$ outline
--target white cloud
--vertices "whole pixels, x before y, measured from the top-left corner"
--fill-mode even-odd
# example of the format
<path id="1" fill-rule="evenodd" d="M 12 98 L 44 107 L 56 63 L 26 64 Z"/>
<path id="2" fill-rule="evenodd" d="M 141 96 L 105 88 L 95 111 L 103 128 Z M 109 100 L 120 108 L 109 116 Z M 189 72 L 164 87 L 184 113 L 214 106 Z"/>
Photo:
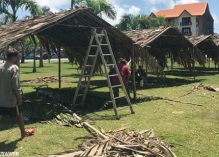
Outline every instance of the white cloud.
<path id="1" fill-rule="evenodd" d="M 151 10 L 149 11 L 154 13 L 158 11 L 159 9 L 154 6 L 150 9 Z"/>
<path id="2" fill-rule="evenodd" d="M 141 9 L 135 6 L 131 6 L 128 11 L 129 14 L 135 15 L 139 15 L 141 11 Z"/>
<path id="3" fill-rule="evenodd" d="M 148 3 L 149 3 L 154 6 L 154 5 L 163 4 L 164 6 L 169 8 L 172 7 L 177 4 L 182 4 L 191 3 L 200 2 L 200 0 L 144 0 Z"/>
<path id="4" fill-rule="evenodd" d="M 114 7 L 116 11 L 117 14 L 116 19 L 113 20 L 108 18 L 106 15 L 104 15 L 101 17 L 112 25 L 115 25 L 119 23 L 124 15 L 127 14 L 131 14 L 136 15 L 140 14 L 141 10 L 141 9 L 133 5 L 131 6 L 127 5 L 123 5 L 123 6 L 118 3 L 118 0 L 108 0 Z"/>
<path id="5" fill-rule="evenodd" d="M 62 7 L 68 5 L 69 3 L 69 9 L 70 7 L 70 2 L 72 1 L 68 0 L 34 0 L 41 6 L 46 6 L 50 7 L 51 11 L 56 12 L 58 12 Z"/>
<path id="6" fill-rule="evenodd" d="M 170 7 L 173 6 L 174 2 L 174 0 L 147 0 L 145 1 L 152 5 L 162 4 L 166 6 L 166 7 Z"/>
<path id="7" fill-rule="evenodd" d="M 178 0 L 174 3 L 177 4 L 182 4 L 193 3 L 200 2 L 200 0 Z"/>

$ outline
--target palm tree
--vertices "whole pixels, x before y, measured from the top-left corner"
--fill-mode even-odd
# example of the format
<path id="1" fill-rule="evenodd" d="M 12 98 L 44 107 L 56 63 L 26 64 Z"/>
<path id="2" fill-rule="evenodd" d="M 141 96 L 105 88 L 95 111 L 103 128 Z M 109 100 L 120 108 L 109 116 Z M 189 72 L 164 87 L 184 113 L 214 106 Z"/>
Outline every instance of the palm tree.
<path id="1" fill-rule="evenodd" d="M 32 16 L 35 16 L 39 14 L 40 12 L 40 10 L 36 2 L 32 0 L 1 0 L 0 3 L 0 14 L 1 14 L 5 15 L 5 19 L 7 19 L 7 22 L 14 22 L 16 21 L 18 17 L 17 18 L 17 13 L 19 9 L 26 9 L 24 10 L 29 11 Z"/>
<path id="2" fill-rule="evenodd" d="M 40 56 L 39 63 L 39 67 L 44 67 L 43 60 L 43 47 L 41 43 L 39 41 L 39 48 L 40 46 L 39 50 Z M 50 8 L 46 6 L 43 6 L 41 9 L 41 11 L 39 15 L 47 15 L 52 13 L 50 10 Z"/>
<path id="3" fill-rule="evenodd" d="M 4 16 L 4 23 L 13 22 L 15 22 L 18 18 L 17 13 L 19 9 L 26 9 L 24 10 L 29 11 L 32 16 L 35 16 L 40 14 L 41 12 L 37 4 L 34 0 L 1 0 L 0 3 L 0 14 Z M 24 53 L 22 50 L 22 57 L 21 62 L 24 63 Z M 36 69 L 36 66 L 34 61 L 33 69 Z"/>
<path id="4" fill-rule="evenodd" d="M 101 18 L 102 14 L 104 14 L 108 17 L 112 19 L 115 19 L 116 17 L 116 12 L 113 6 L 106 0 L 76 0 L 71 2 L 74 4 L 72 5 L 77 4 L 82 7 L 86 7 L 91 8 L 91 9 L 95 14 L 100 16 Z"/>
<path id="5" fill-rule="evenodd" d="M 144 25 L 145 21 L 142 17 L 141 15 L 133 16 L 135 15 L 128 14 L 123 16 L 121 21 L 120 22 L 117 26 L 117 28 L 118 28 L 122 31 L 127 31 L 139 29 L 143 28 L 143 23 Z"/>

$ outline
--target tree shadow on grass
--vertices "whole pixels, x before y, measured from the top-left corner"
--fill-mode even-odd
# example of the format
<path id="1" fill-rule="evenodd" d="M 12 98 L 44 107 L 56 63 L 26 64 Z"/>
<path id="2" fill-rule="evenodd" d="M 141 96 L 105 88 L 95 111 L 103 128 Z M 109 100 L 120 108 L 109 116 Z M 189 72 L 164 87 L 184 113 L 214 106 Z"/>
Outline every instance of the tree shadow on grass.
<path id="1" fill-rule="evenodd" d="M 195 80 L 191 79 L 193 80 L 178 78 L 164 78 L 152 77 L 148 77 L 147 80 L 148 81 L 144 88 L 141 88 L 141 90 L 154 88 L 158 88 L 173 87 L 185 85 L 196 83 L 198 83 L 202 81 L 203 81 L 203 79 Z"/>
<path id="2" fill-rule="evenodd" d="M 46 93 L 52 93 L 51 96 L 39 96 L 34 92 L 24 94 L 24 99 L 23 112 L 24 116 L 28 118 L 28 123 L 33 123 L 41 121 L 50 120 L 54 118 L 54 116 L 58 115 L 64 111 L 60 109 L 60 104 L 71 110 L 72 99 L 73 101 L 74 94 L 76 90 L 75 88 L 65 88 L 61 89 L 45 88 Z M 108 90 L 100 91 L 94 91 L 94 89 L 105 87 L 107 87 L 107 83 L 106 80 L 92 80 L 91 83 L 91 87 L 87 96 L 86 100 L 85 105 L 81 105 L 74 107 L 73 112 L 77 113 L 80 115 L 84 116 L 88 114 L 94 114 L 92 119 L 99 120 L 110 120 L 114 119 L 114 115 L 112 102 L 110 102 L 110 95 Z M 202 80 L 195 80 L 197 81 L 192 80 L 177 78 L 170 78 L 160 79 L 162 78 L 149 77 L 148 82 L 145 89 L 154 88 L 171 87 L 184 85 L 194 83 L 200 82 Z M 158 100 L 158 98 L 150 97 L 146 97 L 142 98 L 138 98 L 135 103 L 140 103 L 150 101 Z M 125 99 L 118 100 L 118 108 L 129 107 Z M 110 110 L 108 109 L 112 110 L 112 114 L 106 115 L 96 114 L 97 111 Z M 14 126 L 0 128 L 5 130 Z M 128 112 L 127 114 L 121 115 L 122 117 L 130 115 Z"/>
<path id="3" fill-rule="evenodd" d="M 195 76 L 202 76 L 215 75 L 219 74 L 217 70 L 215 68 L 211 68 L 197 67 L 194 74 L 190 71 L 185 69 L 179 68 L 175 68 L 171 70 L 166 71 L 165 74 L 168 75 L 176 76 L 181 77 L 193 77 L 195 73 Z"/>

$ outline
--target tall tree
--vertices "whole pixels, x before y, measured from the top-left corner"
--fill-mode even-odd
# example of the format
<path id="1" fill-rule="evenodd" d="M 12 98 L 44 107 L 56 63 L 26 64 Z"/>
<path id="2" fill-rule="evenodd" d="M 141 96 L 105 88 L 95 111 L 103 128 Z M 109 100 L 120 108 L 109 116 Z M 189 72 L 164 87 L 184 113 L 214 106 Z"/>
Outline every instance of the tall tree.
<path id="1" fill-rule="evenodd" d="M 33 16 L 39 15 L 41 12 L 40 8 L 34 0 L 1 0 L 0 3 L 0 14 L 4 16 L 4 22 L 6 23 L 11 22 L 15 22 L 18 18 L 17 14 L 19 9 L 22 9 L 27 11 Z M 22 50 L 22 57 L 21 61 L 23 64 L 24 60 L 24 53 Z M 33 69 L 36 69 L 35 64 L 34 65 Z"/>
<path id="2" fill-rule="evenodd" d="M 127 31 L 139 29 L 144 29 L 153 28 L 161 26 L 166 26 L 170 25 L 164 20 L 166 19 L 162 17 L 152 18 L 149 17 L 144 15 L 134 15 L 128 14 L 123 16 L 121 21 L 120 22 L 116 27 L 122 31 Z"/>
<path id="3" fill-rule="evenodd" d="M 104 14 L 108 17 L 112 19 L 115 19 L 116 17 L 116 12 L 112 4 L 110 3 L 106 0 L 75 0 L 75 4 L 77 4 L 82 7 L 87 7 L 91 8 L 93 12 L 97 15 L 102 16 L 102 14 Z"/>
<path id="4" fill-rule="evenodd" d="M 43 61 L 43 47 L 41 43 L 39 41 L 39 48 L 40 46 L 39 50 L 40 56 L 39 63 L 39 67 L 43 67 L 44 66 Z M 41 9 L 40 15 L 45 15 L 53 13 L 51 12 L 49 7 L 45 6 L 44 5 Z"/>
<path id="5" fill-rule="evenodd" d="M 1 0 L 0 3 L 0 14 L 2 14 L 6 16 L 7 22 L 12 21 L 10 22 L 15 22 L 17 19 L 18 18 L 17 13 L 19 9 L 23 9 L 30 12 L 31 15 L 34 16 L 38 15 L 40 12 L 40 10 L 36 2 L 32 0 Z"/>

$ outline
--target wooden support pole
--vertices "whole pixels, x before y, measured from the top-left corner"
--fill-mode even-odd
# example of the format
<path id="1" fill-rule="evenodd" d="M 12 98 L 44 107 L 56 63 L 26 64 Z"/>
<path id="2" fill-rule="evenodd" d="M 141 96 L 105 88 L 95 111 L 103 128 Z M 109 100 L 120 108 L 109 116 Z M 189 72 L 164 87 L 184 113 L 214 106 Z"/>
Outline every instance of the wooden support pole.
<path id="1" fill-rule="evenodd" d="M 217 46 L 217 63 L 218 73 L 219 71 L 219 46 Z"/>
<path id="2" fill-rule="evenodd" d="M 193 66 L 192 64 L 193 67 L 193 71 L 192 69 L 193 73 L 194 80 L 196 80 L 195 69 L 195 47 L 193 47 L 192 53 L 192 57 L 193 61 L 192 60 L 193 64 L 192 62 Z"/>
<path id="3" fill-rule="evenodd" d="M 131 65 L 132 69 L 132 76 L 133 90 L 133 99 L 136 100 L 136 94 L 137 96 L 136 87 L 136 78 L 135 74 L 136 70 L 136 66 L 135 53 L 135 47 L 133 43 L 132 45 L 132 67 Z"/>
<path id="4" fill-rule="evenodd" d="M 61 49 L 59 46 L 58 51 L 58 74 L 59 84 L 59 88 L 61 88 Z"/>
<path id="5" fill-rule="evenodd" d="M 40 56 L 39 63 L 39 67 L 43 67 L 43 47 L 41 43 L 40 44 Z"/>
<path id="6" fill-rule="evenodd" d="M 174 65 L 174 60 L 172 51 L 168 51 L 170 52 L 171 62 L 171 69 L 173 69 Z"/>
<path id="7" fill-rule="evenodd" d="M 146 70 L 145 68 L 146 72 L 146 79 L 148 75 L 148 61 L 146 64 Z M 145 54 L 149 53 L 148 52 L 148 47 L 146 45 L 145 50 L 146 53 Z"/>
<path id="8" fill-rule="evenodd" d="M 36 56 L 37 44 L 36 40 L 34 36 L 31 36 L 32 39 L 34 43 L 34 52 L 33 65 L 33 72 L 34 74 L 37 70 L 36 69 Z"/>
<path id="9" fill-rule="evenodd" d="M 74 8 L 75 0 L 71 0 L 71 9 L 73 9 Z"/>

